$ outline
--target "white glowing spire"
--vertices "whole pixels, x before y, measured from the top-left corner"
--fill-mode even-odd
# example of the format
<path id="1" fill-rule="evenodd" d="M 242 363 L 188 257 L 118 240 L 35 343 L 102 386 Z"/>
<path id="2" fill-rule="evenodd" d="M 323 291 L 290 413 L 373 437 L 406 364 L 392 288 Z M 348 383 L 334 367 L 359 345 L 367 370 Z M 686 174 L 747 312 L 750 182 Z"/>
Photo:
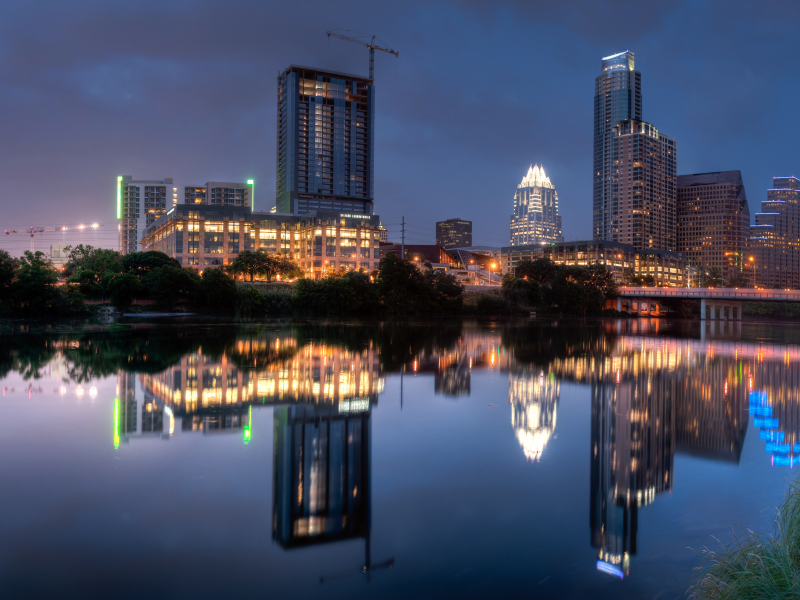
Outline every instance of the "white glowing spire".
<path id="1" fill-rule="evenodd" d="M 518 187 L 524 188 L 529 187 L 538 187 L 551 188 L 553 187 L 549 179 L 545 174 L 544 168 L 539 166 L 538 165 L 531 165 L 526 175 Z"/>

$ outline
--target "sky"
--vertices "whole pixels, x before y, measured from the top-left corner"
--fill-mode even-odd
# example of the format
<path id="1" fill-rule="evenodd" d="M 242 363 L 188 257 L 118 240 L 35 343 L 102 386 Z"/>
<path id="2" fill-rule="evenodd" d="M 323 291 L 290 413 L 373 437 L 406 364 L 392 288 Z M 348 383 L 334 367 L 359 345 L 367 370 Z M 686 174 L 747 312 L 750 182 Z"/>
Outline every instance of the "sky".
<path id="1" fill-rule="evenodd" d="M 4 0 L 0 12 L 0 230 L 96 222 L 102 226 L 90 234 L 50 234 L 36 239 L 37 248 L 55 241 L 116 247 L 115 184 L 117 175 L 199 182 L 256 180 L 256 210 L 275 206 L 276 78 L 290 63 L 367 75 L 368 49 L 324 35 L 326 30 L 339 28 L 376 35 L 400 56 L 376 52 L 375 210 L 390 231 L 390 239 L 399 239 L 399 218 L 406 217 L 409 243 L 434 243 L 435 221 L 456 217 L 473 221 L 474 245 L 507 245 L 514 192 L 532 162 L 542 165 L 558 191 L 565 241 L 591 238 L 591 167 L 594 78 L 600 73 L 600 57 L 631 49 L 642 77 L 643 118 L 678 142 L 678 174 L 741 169 L 752 214 L 758 211 L 774 176 L 800 174 L 796 142 L 799 133 L 799 2 L 563 0 L 427 1 L 222 1 Z M 30 246 L 27 235 L 8 235 L 0 246 L 16 254 Z"/>

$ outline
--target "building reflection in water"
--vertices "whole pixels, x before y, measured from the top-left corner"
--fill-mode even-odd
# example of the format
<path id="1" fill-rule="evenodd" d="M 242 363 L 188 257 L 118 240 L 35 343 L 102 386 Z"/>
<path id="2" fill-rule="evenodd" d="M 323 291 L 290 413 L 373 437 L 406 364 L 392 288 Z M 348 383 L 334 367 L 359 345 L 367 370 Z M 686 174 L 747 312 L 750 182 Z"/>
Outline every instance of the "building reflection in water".
<path id="1" fill-rule="evenodd" d="M 179 363 L 159 374 L 134 374 L 120 371 L 118 375 L 119 416 L 115 418 L 115 440 L 128 441 L 131 437 L 153 435 L 165 439 L 174 433 L 176 425 L 184 432 L 198 431 L 208 434 L 223 432 L 242 432 L 244 442 L 249 442 L 252 406 L 305 404 L 330 407 L 336 410 L 365 398 L 373 403 L 383 389 L 385 378 L 377 352 L 371 346 L 358 352 L 313 341 L 299 348 L 293 336 L 242 340 L 237 343 L 234 351 L 213 357 L 205 355 L 201 349 L 182 357 Z M 258 359 L 266 356 L 271 359 L 260 364 Z"/>
<path id="2" fill-rule="evenodd" d="M 551 373 L 546 376 L 543 371 L 527 367 L 520 367 L 509 373 L 509 399 L 511 407 L 511 423 L 526 458 L 531 461 L 539 461 L 546 445 L 553 435 L 556 427 L 556 410 L 560 395 L 560 381 Z"/>
<path id="3" fill-rule="evenodd" d="M 347 400 L 338 407 L 302 405 L 276 408 L 274 412 L 274 467 L 273 538 L 286 548 L 361 537 L 368 541 L 370 524 L 370 403 L 368 398 Z"/>

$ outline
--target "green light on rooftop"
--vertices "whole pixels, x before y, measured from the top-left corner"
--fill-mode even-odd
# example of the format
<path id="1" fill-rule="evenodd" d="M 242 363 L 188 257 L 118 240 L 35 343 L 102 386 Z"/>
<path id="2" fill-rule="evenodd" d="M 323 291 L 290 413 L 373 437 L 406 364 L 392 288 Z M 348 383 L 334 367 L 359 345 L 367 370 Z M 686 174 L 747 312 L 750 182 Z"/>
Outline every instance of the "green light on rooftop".
<path id="1" fill-rule="evenodd" d="M 118 176 L 117 179 L 117 220 L 121 219 L 121 198 L 122 176 Z"/>
<path id="2" fill-rule="evenodd" d="M 251 211 L 255 211 L 254 204 L 254 179 L 247 179 L 247 184 L 251 186 Z"/>

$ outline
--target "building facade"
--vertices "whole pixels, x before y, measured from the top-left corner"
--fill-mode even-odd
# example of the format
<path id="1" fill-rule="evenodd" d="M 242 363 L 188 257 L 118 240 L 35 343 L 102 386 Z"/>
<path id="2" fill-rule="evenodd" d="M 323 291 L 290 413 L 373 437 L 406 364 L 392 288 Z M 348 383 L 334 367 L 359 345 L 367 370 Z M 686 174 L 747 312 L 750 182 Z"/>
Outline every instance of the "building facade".
<path id="1" fill-rule="evenodd" d="M 676 251 L 676 207 L 677 177 L 675 141 L 665 136 L 649 123 L 631 119 L 627 119 L 616 124 L 612 131 L 611 147 L 612 153 L 611 198 L 614 209 L 611 237 L 606 239 L 629 244 L 639 250 L 651 248 Z"/>
<path id="2" fill-rule="evenodd" d="M 683 175 L 678 176 L 677 229 L 677 249 L 686 256 L 686 264 L 700 270 L 712 268 L 718 268 L 727 282 L 743 272 L 747 259 L 747 241 L 750 230 L 750 212 L 740 170 Z"/>
<path id="3" fill-rule="evenodd" d="M 371 78 L 291 65 L 278 78 L 277 169 L 276 212 L 297 215 L 320 209 L 372 215 L 373 188 L 374 88 Z"/>
<path id="4" fill-rule="evenodd" d="M 280 253 L 294 260 L 305 272 L 307 277 L 319 279 L 331 269 L 363 270 L 370 271 L 378 268 L 380 258 L 378 216 L 342 214 L 334 211 L 316 211 L 300 216 L 272 213 L 253 213 L 246 207 L 220 207 L 205 205 L 181 205 L 171 209 L 145 230 L 142 242 L 142 251 L 156 250 L 175 258 L 185 267 L 201 269 L 229 264 L 244 250 Z"/>
<path id="5" fill-rule="evenodd" d="M 472 222 L 456 218 L 436 223 L 436 245 L 442 246 L 446 249 L 472 246 Z"/>
<path id="6" fill-rule="evenodd" d="M 514 274 L 516 265 L 522 260 L 534 260 L 538 258 L 548 258 L 558 265 L 583 266 L 598 263 L 605 265 L 613 273 L 617 283 L 625 283 L 624 273 L 626 269 L 632 269 L 635 274 L 641 276 L 652 275 L 656 286 L 668 287 L 682 287 L 686 285 L 686 265 L 682 253 L 655 249 L 639 250 L 628 244 L 599 241 L 578 241 L 576 242 L 564 242 L 548 246 L 536 245 L 505 247 L 501 249 L 504 272 Z"/>
<path id="7" fill-rule="evenodd" d="M 562 232 L 562 220 L 558 212 L 558 196 L 554 186 L 546 175 L 543 167 L 531 165 L 527 173 L 518 186 L 514 198 L 514 212 L 511 217 L 510 234 L 510 246 L 529 244 L 559 242 L 563 241 Z"/>
<path id="8" fill-rule="evenodd" d="M 750 227 L 750 236 L 748 242 L 748 259 L 745 264 L 750 263 L 752 270 L 751 280 L 754 286 L 761 288 L 800 289 L 800 178 L 792 177 L 773 177 L 773 188 L 767 191 L 767 201 L 762 201 L 761 212 L 755 214 L 755 225 Z"/>
<path id="9" fill-rule="evenodd" d="M 593 224 L 592 237 L 596 240 L 620 241 L 617 236 L 619 210 L 616 204 L 614 175 L 616 171 L 612 156 L 613 152 L 612 142 L 614 135 L 614 128 L 618 122 L 629 119 L 642 120 L 641 74 L 634 69 L 635 61 L 633 52 L 626 51 L 601 59 L 601 74 L 595 78 L 593 153 Z"/>
<path id="10" fill-rule="evenodd" d="M 169 209 L 181 204 L 244 207 L 252 207 L 252 183 L 208 182 L 202 185 L 178 184 L 171 177 L 160 180 L 134 180 L 132 176 L 118 176 L 117 181 L 117 215 L 119 231 L 119 248 L 122 255 L 138 251 L 144 235 L 144 230 L 152 224 Z"/>

